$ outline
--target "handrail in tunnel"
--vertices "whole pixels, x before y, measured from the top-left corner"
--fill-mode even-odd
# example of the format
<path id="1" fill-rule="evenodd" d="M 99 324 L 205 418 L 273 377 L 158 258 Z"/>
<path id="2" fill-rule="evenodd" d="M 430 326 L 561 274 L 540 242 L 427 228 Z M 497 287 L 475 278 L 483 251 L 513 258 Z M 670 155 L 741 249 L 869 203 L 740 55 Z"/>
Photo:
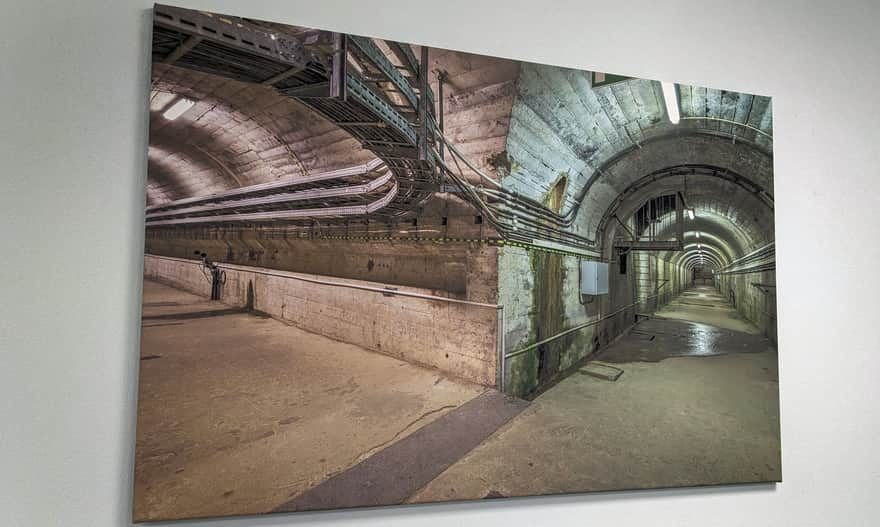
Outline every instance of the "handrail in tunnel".
<path id="1" fill-rule="evenodd" d="M 397 289 L 379 287 L 340 281 L 314 278 L 298 273 L 224 263 L 217 263 L 217 268 L 223 270 L 231 270 L 255 274 L 285 278 L 321 285 L 354 289 L 379 293 L 386 296 L 398 296 L 423 299 L 448 303 L 494 309 L 497 311 L 497 323 L 496 348 L 498 365 L 502 365 L 498 380 L 499 391 L 503 391 L 504 385 L 503 363 L 504 365 L 505 335 L 504 306 L 499 304 L 486 303 L 427 294 Z M 145 253 L 148 257 L 189 264 L 196 264 L 196 260 Z"/>
<path id="2" fill-rule="evenodd" d="M 609 319 L 623 312 L 647 301 L 663 295 L 659 293 L 649 296 L 620 308 L 610 313 L 587 322 L 562 331 L 552 336 L 531 344 L 512 352 L 505 354 L 505 359 L 516 357 L 569 334 L 586 328 L 592 326 Z M 666 285 L 666 281 L 659 287 L 661 288 Z"/>

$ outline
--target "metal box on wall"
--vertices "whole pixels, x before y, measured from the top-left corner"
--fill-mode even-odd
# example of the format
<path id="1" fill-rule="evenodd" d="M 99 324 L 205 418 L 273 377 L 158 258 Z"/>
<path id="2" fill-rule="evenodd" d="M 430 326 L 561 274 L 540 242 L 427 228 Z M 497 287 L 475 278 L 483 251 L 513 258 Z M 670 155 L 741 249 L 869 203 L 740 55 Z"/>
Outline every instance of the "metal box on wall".
<path id="1" fill-rule="evenodd" d="M 580 293 L 583 295 L 599 295 L 608 294 L 609 272 L 609 267 L 608 263 L 589 260 L 580 260 Z"/>

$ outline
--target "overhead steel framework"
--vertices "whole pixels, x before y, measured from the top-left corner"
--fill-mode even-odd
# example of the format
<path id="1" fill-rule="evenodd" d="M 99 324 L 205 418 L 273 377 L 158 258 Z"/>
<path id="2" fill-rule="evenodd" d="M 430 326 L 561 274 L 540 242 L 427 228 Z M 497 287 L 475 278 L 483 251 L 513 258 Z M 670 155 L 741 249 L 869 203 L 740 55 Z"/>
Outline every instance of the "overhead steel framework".
<path id="1" fill-rule="evenodd" d="M 408 76 L 415 60 L 408 45 L 397 44 L 393 47 L 407 57 L 406 75 L 390 62 L 371 39 L 324 32 L 293 34 L 266 28 L 239 18 L 222 16 L 157 4 L 155 8 L 153 35 L 153 60 L 241 81 L 272 86 L 279 94 L 296 98 L 359 140 L 365 148 L 375 153 L 390 170 L 397 188 L 381 208 L 370 208 L 369 213 L 390 216 L 405 215 L 437 189 L 437 168 L 431 156 L 419 156 L 419 148 L 427 149 L 434 141 L 427 126 L 419 123 L 433 117 L 433 97 L 426 83 Z M 315 212 L 313 208 L 309 214 L 278 216 L 278 220 L 347 215 Z M 308 200 L 300 200 L 296 208 L 309 209 Z M 336 185 L 338 181 L 327 180 L 316 186 Z M 338 208 L 339 204 L 334 200 L 328 207 Z M 353 199 L 354 193 L 347 193 L 346 198 Z M 368 193 L 377 189 L 362 189 Z"/>
<path id="2" fill-rule="evenodd" d="M 632 218 L 632 229 L 615 215 L 612 217 L 619 223 L 623 231 L 614 241 L 614 248 L 620 250 L 663 251 L 677 251 L 682 249 L 684 237 L 684 198 L 678 193 L 661 196 L 647 200 L 634 214 Z M 660 238 L 659 233 L 669 230 L 674 231 L 674 239 Z"/>
<path id="3" fill-rule="evenodd" d="M 272 86 L 279 94 L 299 100 L 359 140 L 364 148 L 374 153 L 389 173 L 380 175 L 378 163 L 369 172 L 338 178 L 307 178 L 240 189 L 236 191 L 161 205 L 147 210 L 147 226 L 232 222 L 282 222 L 304 223 L 319 218 L 331 220 L 363 215 L 389 220 L 405 218 L 436 191 L 455 191 L 479 210 L 502 239 L 556 249 L 591 252 L 595 241 L 568 231 L 574 219 L 573 214 L 557 214 L 536 201 L 511 192 L 476 167 L 442 135 L 443 115 L 436 115 L 435 101 L 428 79 L 428 47 L 421 47 L 419 58 L 409 45 L 391 41 L 381 41 L 400 64 L 394 65 L 380 47 L 377 39 L 267 24 L 162 5 L 156 5 L 153 32 L 153 60 L 245 82 Z M 480 184 L 472 184 L 466 176 L 460 162 L 480 177 Z M 446 164 L 446 152 L 455 166 Z"/>
<path id="4" fill-rule="evenodd" d="M 383 161 L 377 159 L 367 164 L 300 177 L 244 187 L 213 194 L 183 199 L 146 208 L 146 226 L 160 226 L 203 223 L 224 223 L 229 222 L 299 220 L 314 218 L 333 218 L 364 215 L 379 211 L 395 198 L 398 190 L 397 183 Z"/>
<path id="5" fill-rule="evenodd" d="M 171 64 L 249 83 L 271 86 L 280 95 L 295 98 L 350 134 L 378 158 L 377 164 L 365 172 L 341 177 L 307 178 L 240 189 L 233 195 L 216 195 L 152 207 L 147 212 L 147 226 L 233 222 L 281 222 L 305 225 L 318 219 L 331 222 L 362 215 L 389 222 L 411 217 L 433 193 L 454 191 L 476 208 L 502 240 L 552 250 L 561 250 L 591 256 L 602 254 L 598 242 L 573 230 L 582 199 L 575 199 L 575 206 L 558 213 L 537 200 L 513 192 L 479 169 L 443 135 L 443 115 L 437 113 L 428 75 L 428 47 L 421 46 L 418 57 L 408 44 L 344 34 L 301 29 L 156 4 L 153 31 L 153 62 Z M 466 175 L 465 167 L 479 178 L 476 184 Z M 735 177 L 725 172 L 712 174 L 718 177 Z"/>

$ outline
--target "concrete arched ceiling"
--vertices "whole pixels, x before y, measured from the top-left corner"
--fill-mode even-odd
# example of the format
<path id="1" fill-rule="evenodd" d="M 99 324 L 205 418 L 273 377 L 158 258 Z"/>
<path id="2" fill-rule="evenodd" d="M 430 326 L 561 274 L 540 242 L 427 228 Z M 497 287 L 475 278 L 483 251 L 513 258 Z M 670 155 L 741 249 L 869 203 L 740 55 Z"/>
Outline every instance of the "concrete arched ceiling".
<path id="1" fill-rule="evenodd" d="M 346 132 L 291 98 L 279 95 L 269 87 L 245 83 L 170 65 L 154 64 L 150 109 L 150 148 L 147 191 L 147 205 L 155 205 L 169 201 L 290 177 L 365 163 L 376 157 Z M 520 62 L 444 50 L 430 50 L 432 89 L 438 94 L 437 72 L 443 72 L 446 80 L 443 88 L 446 135 L 476 164 L 489 173 L 496 173 L 498 154 L 504 151 Z M 173 122 L 162 115 L 180 96 L 196 101 L 193 107 Z"/>
<path id="2" fill-rule="evenodd" d="M 433 90 L 437 93 L 436 73 L 445 72 L 444 90 L 446 135 L 479 167 L 500 176 L 505 187 L 540 201 L 563 175 L 568 180 L 561 210 L 578 209 L 573 231 L 594 240 L 610 204 L 642 177 L 673 166 L 693 164 L 715 167 L 724 174 L 733 174 L 772 203 L 773 187 L 772 146 L 772 113 L 769 97 L 680 85 L 681 122 L 673 126 L 667 118 L 659 82 L 635 79 L 592 89 L 587 72 L 440 50 L 431 50 Z M 235 81 L 170 65 L 156 64 L 153 69 L 153 89 L 151 101 L 148 205 L 367 162 L 375 157 L 353 137 L 291 98 L 281 96 L 268 87 Z M 727 180 L 705 184 L 697 176 L 664 182 L 666 190 L 684 192 L 690 206 L 729 220 L 745 232 L 735 244 L 738 252 L 772 236 L 772 214 L 757 214 L 753 195 Z M 181 96 L 196 101 L 195 106 L 172 122 L 161 115 Z"/>
<path id="3" fill-rule="evenodd" d="M 148 205 L 250 185 L 364 163 L 376 156 L 361 148 L 358 141 L 339 128 L 289 97 L 282 97 L 268 87 L 226 79 L 209 74 L 157 63 L 153 68 L 153 81 L 150 105 L 150 146 L 148 188 Z M 195 101 L 195 105 L 172 122 L 162 115 L 180 96 Z"/>
<path id="4" fill-rule="evenodd" d="M 773 191 L 772 134 L 772 109 L 769 97 L 680 85 L 678 97 L 682 119 L 677 125 L 669 122 L 659 81 L 633 79 L 592 89 L 587 72 L 550 66 L 523 64 L 511 117 L 507 148 L 510 169 L 503 182 L 507 188 L 541 201 L 561 175 L 568 178 L 563 211 L 578 207 L 574 231 L 588 238 L 598 239 L 603 217 L 618 197 L 643 177 L 678 165 L 702 165 L 714 167 L 730 180 L 738 180 L 743 184 L 695 177 L 667 181 L 652 191 L 684 192 L 689 206 L 737 224 L 747 234 L 736 245 L 737 252 L 773 239 L 772 209 L 762 210 L 762 201 L 772 203 Z"/>
<path id="5" fill-rule="evenodd" d="M 745 188 L 731 181 L 709 175 L 694 174 L 685 176 L 671 176 L 656 180 L 642 186 L 635 192 L 625 189 L 620 193 L 626 197 L 615 206 L 606 211 L 606 215 L 614 214 L 624 220 L 632 216 L 639 207 L 652 198 L 677 193 L 685 194 L 687 206 L 695 211 L 695 219 L 684 219 L 686 231 L 697 228 L 702 232 L 707 232 L 725 241 L 730 253 L 740 256 L 773 240 L 774 236 L 773 211 L 765 201 Z M 657 233 L 660 239 L 674 239 L 673 221 L 668 221 L 668 228 Z M 605 235 L 605 244 L 609 243 L 618 232 L 614 222 L 608 222 L 609 228 Z"/>
<path id="6" fill-rule="evenodd" d="M 445 134 L 453 144 L 479 168 L 493 176 L 498 176 L 498 169 L 506 167 L 505 151 L 510 123 L 512 107 L 516 93 L 516 84 L 520 71 L 520 62 L 516 61 L 441 49 L 429 49 L 429 56 L 433 94 L 440 94 L 436 73 L 442 71 L 446 80 L 443 85 Z M 451 165 L 452 159 L 447 153 L 447 160 Z"/>
<path id="7" fill-rule="evenodd" d="M 698 250 L 703 246 L 708 246 L 713 248 L 718 251 L 720 258 L 726 262 L 731 262 L 742 254 L 735 245 L 736 241 L 734 237 L 730 236 L 730 232 L 726 230 L 719 230 L 716 223 L 710 223 L 711 228 L 697 231 L 685 231 L 684 242 L 687 247 L 696 246 Z M 661 257 L 667 259 L 671 259 L 677 256 L 676 252 L 669 251 L 661 252 Z M 696 235 L 699 231 L 699 237 Z"/>

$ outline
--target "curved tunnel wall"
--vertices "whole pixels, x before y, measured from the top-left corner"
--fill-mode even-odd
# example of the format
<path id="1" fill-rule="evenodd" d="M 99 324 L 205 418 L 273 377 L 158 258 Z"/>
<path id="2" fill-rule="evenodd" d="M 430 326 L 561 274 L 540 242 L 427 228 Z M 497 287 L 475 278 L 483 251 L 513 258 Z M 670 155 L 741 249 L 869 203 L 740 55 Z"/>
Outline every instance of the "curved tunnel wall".
<path id="1" fill-rule="evenodd" d="M 153 71 L 150 120 L 151 124 L 147 200 L 149 205 L 261 183 L 361 164 L 374 158 L 355 138 L 292 98 L 280 96 L 269 87 L 245 83 L 174 66 L 156 64 Z M 487 302 L 496 302 L 496 248 L 480 242 L 491 234 L 488 224 L 480 222 L 479 213 L 454 194 L 436 194 L 416 212 L 416 216 L 392 225 L 376 221 L 354 221 L 338 225 L 317 224 L 314 228 L 298 228 L 281 224 L 153 227 L 146 232 L 146 251 L 153 254 L 191 259 L 195 250 L 205 251 L 213 261 L 430 289 L 441 294 Z M 443 91 L 446 135 L 478 166 L 493 176 L 502 162 L 520 62 L 452 51 L 431 49 L 431 71 L 445 72 Z M 180 96 L 196 101 L 195 106 L 173 122 L 161 115 Z M 440 94 L 436 77 L 432 72 L 434 94 Z M 434 243 L 433 238 L 469 241 Z"/>
<path id="2" fill-rule="evenodd" d="M 281 97 L 269 87 L 241 82 L 174 66 L 158 64 L 153 67 L 150 109 L 150 184 L 170 199 L 181 199 L 289 177 L 301 177 L 309 173 L 330 170 L 368 162 L 376 156 L 361 148 L 357 140 L 292 98 Z M 175 120 L 166 120 L 162 113 L 181 96 L 196 102 L 194 106 Z"/>
<path id="3" fill-rule="evenodd" d="M 506 151 L 508 166 L 501 179 L 504 187 L 546 203 L 555 182 L 564 177 L 568 182 L 561 211 L 578 208 L 572 231 L 596 241 L 595 257 L 609 261 L 610 292 L 585 303 L 579 293 L 579 256 L 559 256 L 552 260 L 515 247 L 501 248 L 498 260 L 498 301 L 505 306 L 507 350 L 515 350 L 546 338 L 550 334 L 585 323 L 635 303 L 619 315 L 511 359 L 506 366 L 509 391 L 523 395 L 546 383 L 548 366 L 558 373 L 572 366 L 631 327 L 637 312 L 652 312 L 691 285 L 690 257 L 696 243 L 686 236 L 686 252 L 631 252 L 621 274 L 619 260 L 611 249 L 617 228 L 602 222 L 616 202 L 624 219 L 652 196 L 684 190 L 697 216 L 684 230 L 706 230 L 705 242 L 718 268 L 773 240 L 773 213 L 767 206 L 773 197 L 772 108 L 768 97 L 680 85 L 681 123 L 669 124 L 658 82 L 636 79 L 594 89 L 589 86 L 588 73 L 550 66 L 523 64 L 512 112 Z M 652 182 L 628 196 L 627 192 L 642 178 L 681 164 L 715 166 L 724 177 L 693 176 Z M 718 288 L 734 287 L 739 311 L 766 331 L 767 325 L 755 319 L 751 292 L 743 289 L 750 278 L 719 278 Z"/>
<path id="4" fill-rule="evenodd" d="M 696 164 L 716 167 L 728 177 L 707 184 L 696 176 L 690 177 L 689 204 L 702 211 L 694 222 L 716 246 L 719 266 L 772 240 L 772 216 L 760 212 L 760 202 L 772 199 L 771 112 L 769 98 L 681 85 L 682 122 L 674 127 L 667 120 L 658 82 L 635 79 L 592 90 L 585 72 L 438 50 L 432 56 L 432 69 L 447 72 L 444 87 L 446 134 L 475 164 L 509 188 L 563 212 L 578 208 L 572 231 L 596 240 L 595 257 L 612 260 L 611 293 L 588 302 L 579 297 L 579 258 L 506 246 L 499 249 L 483 243 L 490 234 L 475 211 L 453 196 L 437 194 L 403 224 L 353 223 L 313 232 L 269 226 L 195 227 L 148 230 L 147 252 L 189 258 L 195 248 L 207 251 L 212 260 L 427 288 L 462 298 L 504 304 L 509 351 L 638 301 L 638 305 L 616 317 L 511 361 L 507 375 L 512 393 L 527 393 L 627 330 L 636 311 L 651 311 L 687 286 L 690 261 L 674 253 L 631 254 L 621 275 L 611 252 L 602 248 L 614 231 L 603 227 L 603 219 L 622 194 L 621 214 L 628 214 L 648 196 L 680 189 L 679 180 L 667 179 L 626 194 L 641 178 L 678 165 Z M 154 70 L 147 200 L 152 204 L 361 163 L 372 158 L 351 136 L 291 99 L 280 97 L 270 89 L 159 64 Z M 172 123 L 160 116 L 178 95 L 194 99 L 197 105 Z M 742 289 L 740 277 L 719 284 L 731 288 L 745 312 L 754 312 L 751 287 Z M 471 240 L 436 246 L 420 239 L 434 237 Z M 376 241 L 390 234 L 403 239 L 394 242 Z M 731 180 L 732 174 L 745 176 L 742 186 Z M 565 181 L 562 194 L 552 192 L 559 181 Z"/>

